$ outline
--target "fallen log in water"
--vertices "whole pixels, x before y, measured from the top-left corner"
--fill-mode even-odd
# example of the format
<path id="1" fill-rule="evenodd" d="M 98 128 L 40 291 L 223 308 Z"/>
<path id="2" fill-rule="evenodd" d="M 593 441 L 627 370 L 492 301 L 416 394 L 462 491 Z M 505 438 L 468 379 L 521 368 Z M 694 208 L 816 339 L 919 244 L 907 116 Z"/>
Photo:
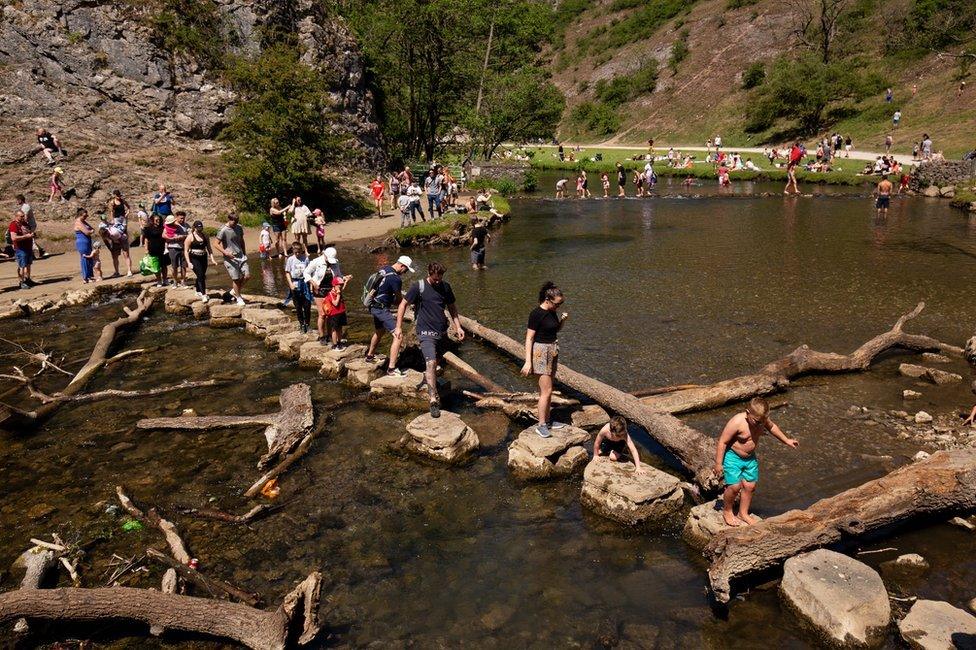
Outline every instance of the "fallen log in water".
<path id="1" fill-rule="evenodd" d="M 21 618 L 56 621 L 60 623 L 77 623 L 103 621 L 131 621 L 143 623 L 151 627 L 201 634 L 234 641 L 254 650 L 284 650 L 295 635 L 299 644 L 307 644 L 321 631 L 317 613 L 322 576 L 316 572 L 311 574 L 289 594 L 275 611 L 263 611 L 246 605 L 219 600 L 163 593 L 153 590 L 123 587 L 17 590 L 0 594 L 0 624 Z"/>
<path id="2" fill-rule="evenodd" d="M 804 344 L 786 356 L 766 365 L 756 373 L 718 382 L 710 385 L 700 386 L 644 397 L 640 400 L 652 410 L 675 414 L 715 408 L 731 402 L 746 400 L 754 396 L 768 394 L 785 389 L 792 379 L 806 374 L 855 372 L 867 370 L 878 355 L 890 349 L 901 348 L 920 352 L 935 351 L 962 356 L 963 349 L 926 336 L 904 333 L 903 328 L 906 322 L 916 317 L 924 308 L 924 302 L 920 302 L 912 311 L 901 316 L 890 330 L 871 339 L 848 355 L 815 351 Z"/>
<path id="3" fill-rule="evenodd" d="M 452 352 L 447 351 L 444 355 L 443 358 L 446 363 L 457 371 L 463 376 L 490 392 L 505 393 L 506 389 L 483 375 Z"/>
<path id="4" fill-rule="evenodd" d="M 152 548 L 147 548 L 146 553 L 149 557 L 175 571 L 181 578 L 205 590 L 212 596 L 223 595 L 253 607 L 258 605 L 262 602 L 262 598 L 259 594 L 250 593 L 219 579 L 205 575 L 193 568 L 179 562 Z"/>
<path id="5" fill-rule="evenodd" d="M 145 525 L 159 529 L 163 534 L 171 551 L 172 556 L 181 564 L 189 564 L 191 557 L 175 524 L 163 518 L 156 512 L 155 508 L 150 508 L 146 513 L 137 507 L 130 498 L 126 495 L 122 486 L 116 486 L 116 493 L 123 508 L 133 517 Z"/>
<path id="6" fill-rule="evenodd" d="M 941 451 L 924 460 L 900 468 L 880 478 L 819 501 L 804 510 L 794 510 L 766 519 L 755 525 L 733 528 L 716 535 L 704 551 L 711 564 L 708 572 L 711 590 L 717 600 L 724 603 L 730 600 L 736 582 L 755 574 L 774 569 L 790 557 L 809 550 L 851 541 L 873 533 L 884 532 L 920 518 L 945 517 L 957 512 L 976 509 L 976 448 Z"/>
<path id="7" fill-rule="evenodd" d="M 655 411 L 643 404 L 640 399 L 560 364 L 555 377 L 558 381 L 586 395 L 598 403 L 622 415 L 645 429 L 649 435 L 669 451 L 704 490 L 710 491 L 718 488 L 718 482 L 713 472 L 715 448 L 715 442 L 700 432 L 668 414 Z M 520 360 L 524 360 L 524 345 L 467 317 L 461 316 L 460 320 L 465 331 L 493 345 L 502 351 Z"/>

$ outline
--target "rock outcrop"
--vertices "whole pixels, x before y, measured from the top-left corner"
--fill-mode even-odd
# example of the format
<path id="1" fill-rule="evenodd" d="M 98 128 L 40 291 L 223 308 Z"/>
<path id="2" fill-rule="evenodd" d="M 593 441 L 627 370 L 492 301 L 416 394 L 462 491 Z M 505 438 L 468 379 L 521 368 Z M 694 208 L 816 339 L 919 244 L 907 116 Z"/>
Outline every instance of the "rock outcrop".
<path id="1" fill-rule="evenodd" d="M 583 505 L 606 517 L 627 525 L 634 525 L 652 521 L 660 523 L 677 514 L 683 506 L 684 498 L 677 478 L 650 466 L 643 465 L 641 473 L 636 472 L 632 463 L 614 461 L 604 455 L 591 459 L 584 472 L 581 499 Z"/>
<path id="2" fill-rule="evenodd" d="M 522 431 L 517 438 L 509 447 L 508 466 L 516 477 L 526 479 L 542 479 L 570 475 L 582 467 L 590 457 L 583 446 L 590 438 L 590 434 L 580 428 L 569 426 L 553 430 L 550 438 L 541 438 L 532 426 Z"/>
<path id="3" fill-rule="evenodd" d="M 906 617 L 897 624 L 902 638 L 910 647 L 925 650 L 953 650 L 957 648 L 969 648 L 976 647 L 976 617 L 943 601 L 919 600 L 914 603 Z"/>
<path id="4" fill-rule="evenodd" d="M 479 448 L 479 440 L 474 431 L 464 423 L 456 413 L 442 410 L 440 418 L 434 418 L 427 414 L 419 416 L 411 421 L 407 426 L 407 432 L 399 441 L 398 445 L 408 451 L 446 463 L 455 464 L 465 461 Z"/>
<path id="5" fill-rule="evenodd" d="M 870 567 L 847 556 L 823 548 L 796 556 L 786 561 L 780 591 L 785 603 L 804 621 L 832 644 L 860 647 L 878 645 L 884 640 L 891 615 L 889 597 L 880 576 Z"/>

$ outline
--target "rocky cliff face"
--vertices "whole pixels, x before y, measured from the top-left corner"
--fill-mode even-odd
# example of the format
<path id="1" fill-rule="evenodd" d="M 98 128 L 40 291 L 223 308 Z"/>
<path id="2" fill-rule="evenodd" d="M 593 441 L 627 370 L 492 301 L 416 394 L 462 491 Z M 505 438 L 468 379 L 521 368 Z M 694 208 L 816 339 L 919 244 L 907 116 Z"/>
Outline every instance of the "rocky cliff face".
<path id="1" fill-rule="evenodd" d="M 0 68 L 5 82 L 0 87 L 0 118 L 31 118 L 63 128 L 83 128 L 114 139 L 154 141 L 173 134 L 199 139 L 213 138 L 225 124 L 236 97 L 214 73 L 190 58 L 172 58 L 155 46 L 149 28 L 133 14 L 132 5 L 108 0 L 19 0 L 0 7 Z M 375 166 L 383 161 L 380 134 L 375 121 L 373 97 L 364 83 L 364 63 L 356 43 L 340 18 L 328 14 L 321 3 L 311 0 L 217 0 L 229 28 L 235 32 L 234 48 L 245 53 L 260 52 L 262 35 L 271 27 L 296 34 L 304 63 L 331 72 L 334 99 L 341 118 L 334 128 L 350 137 L 350 149 L 360 165 Z"/>

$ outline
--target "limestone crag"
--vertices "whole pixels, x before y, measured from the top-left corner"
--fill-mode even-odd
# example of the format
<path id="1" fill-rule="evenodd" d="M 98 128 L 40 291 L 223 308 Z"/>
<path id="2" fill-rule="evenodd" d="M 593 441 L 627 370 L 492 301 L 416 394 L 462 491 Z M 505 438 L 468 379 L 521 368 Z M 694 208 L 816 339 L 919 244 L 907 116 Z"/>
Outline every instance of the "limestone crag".
<path id="1" fill-rule="evenodd" d="M 597 456 L 590 461 L 584 472 L 581 500 L 582 504 L 606 517 L 627 525 L 634 525 L 652 521 L 663 522 L 680 511 L 683 506 L 684 497 L 677 478 L 647 465 L 642 466 L 642 472 L 636 472 L 632 463 L 615 461 L 605 456 Z"/>
<path id="2" fill-rule="evenodd" d="M 945 602 L 928 600 L 917 600 L 911 608 L 907 616 L 897 624 L 903 640 L 911 647 L 926 650 L 953 650 L 957 648 L 971 648 L 976 646 L 976 617 Z"/>
<path id="3" fill-rule="evenodd" d="M 590 440 L 590 434 L 580 428 L 568 426 L 558 429 L 552 429 L 552 435 L 549 439 L 540 437 L 533 426 L 522 431 L 517 438 L 509 447 L 508 466 L 516 477 L 526 479 L 542 479 L 570 475 L 582 467 L 590 457 L 583 445 Z"/>
<path id="4" fill-rule="evenodd" d="M 456 413 L 442 410 L 440 418 L 433 418 L 427 413 L 412 420 L 407 426 L 407 432 L 399 441 L 399 446 L 411 452 L 444 462 L 454 464 L 467 460 L 479 447 L 479 440 L 474 431 L 464 423 Z"/>
<path id="5" fill-rule="evenodd" d="M 819 549 L 790 558 L 786 561 L 780 591 L 785 603 L 806 623 L 832 644 L 861 647 L 878 645 L 884 640 L 891 616 L 888 594 L 878 573 L 866 565 L 845 555 L 824 549 Z"/>
<path id="6" fill-rule="evenodd" d="M 716 500 L 694 506 L 691 508 L 683 530 L 683 537 L 688 544 L 699 549 L 704 549 L 715 535 L 731 528 L 725 523 L 722 512 L 722 500 Z M 754 519 L 761 521 L 763 519 L 753 514 Z"/>

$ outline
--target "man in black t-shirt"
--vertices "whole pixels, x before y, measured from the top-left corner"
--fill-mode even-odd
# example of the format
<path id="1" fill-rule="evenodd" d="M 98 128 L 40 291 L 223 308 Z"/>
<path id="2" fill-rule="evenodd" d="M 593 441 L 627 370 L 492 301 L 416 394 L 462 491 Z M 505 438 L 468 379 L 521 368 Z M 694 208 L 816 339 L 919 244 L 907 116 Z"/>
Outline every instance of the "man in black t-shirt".
<path id="1" fill-rule="evenodd" d="M 483 270 L 485 267 L 485 249 L 487 240 L 491 238 L 487 228 L 482 220 L 476 216 L 471 217 L 471 225 L 472 229 L 470 250 L 471 252 L 471 262 L 473 270 Z"/>
<path id="2" fill-rule="evenodd" d="M 60 143 L 56 136 L 52 134 L 47 130 L 39 127 L 36 131 L 36 137 L 41 149 L 47 160 L 48 165 L 54 165 L 55 161 L 53 155 L 57 153 L 65 155 Z"/>
<path id="3" fill-rule="evenodd" d="M 446 270 L 439 262 L 431 262 L 428 266 L 427 278 L 411 285 L 400 304 L 397 313 L 396 327 L 393 337 L 400 338 L 407 305 L 412 303 L 414 311 L 416 331 L 421 351 L 425 360 L 425 382 L 428 388 L 430 399 L 430 415 L 436 419 L 440 416 L 439 402 L 436 379 L 437 360 L 442 353 L 448 330 L 448 320 L 445 314 L 445 309 L 449 312 L 457 332 L 459 341 L 464 339 L 464 332 L 460 322 L 452 287 L 442 279 Z"/>

